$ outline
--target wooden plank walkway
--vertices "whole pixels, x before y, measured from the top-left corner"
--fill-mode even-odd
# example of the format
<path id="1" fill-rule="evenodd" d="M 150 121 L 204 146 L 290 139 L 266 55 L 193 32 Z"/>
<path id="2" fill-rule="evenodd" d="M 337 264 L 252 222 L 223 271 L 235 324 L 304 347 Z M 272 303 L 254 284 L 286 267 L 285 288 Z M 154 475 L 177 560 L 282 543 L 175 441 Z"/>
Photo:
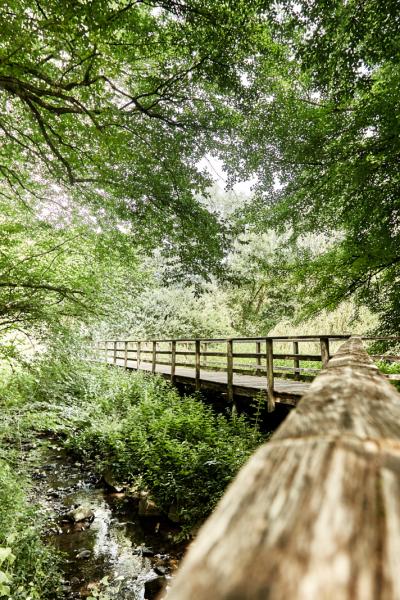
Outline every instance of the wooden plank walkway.
<path id="1" fill-rule="evenodd" d="M 303 382 L 274 378 L 274 393 L 277 401 L 285 404 L 296 405 L 299 400 L 308 390 L 311 384 Z M 265 374 L 263 377 L 233 373 L 233 392 L 235 396 L 254 397 L 261 391 L 267 391 L 267 380 Z M 227 391 L 227 372 L 206 370 L 202 368 L 200 375 L 200 388 L 212 389 L 223 393 Z M 195 381 L 195 368 L 187 367 L 176 367 L 175 372 L 175 381 L 186 384 L 194 385 Z M 155 367 L 155 372 L 167 378 L 170 378 L 171 372 L 171 366 L 158 364 Z M 140 362 L 140 370 L 152 372 L 153 368 L 151 363 L 147 362 Z M 114 364 L 117 366 L 124 367 L 125 363 L 123 359 L 117 358 L 115 364 L 112 358 L 108 358 L 108 364 Z M 133 360 L 127 360 L 126 369 L 137 370 L 137 363 Z"/>

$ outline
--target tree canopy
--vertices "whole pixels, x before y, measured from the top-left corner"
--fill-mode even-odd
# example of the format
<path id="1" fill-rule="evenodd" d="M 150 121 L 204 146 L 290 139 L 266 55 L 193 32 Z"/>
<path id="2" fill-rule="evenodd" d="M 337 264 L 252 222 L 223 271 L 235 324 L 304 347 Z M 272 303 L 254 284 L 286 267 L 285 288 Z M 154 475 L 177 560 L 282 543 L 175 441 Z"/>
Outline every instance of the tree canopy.
<path id="1" fill-rule="evenodd" d="M 269 1 L 155 0 L 95 0 L 88 2 L 41 0 L 7 0 L 1 5 L 0 76 L 0 191 L 3 213 L 1 220 L 0 290 L 2 315 L 15 323 L 47 322 L 104 308 L 105 288 L 114 286 L 111 304 L 144 275 L 146 260 L 156 254 L 160 266 L 156 279 L 142 294 L 151 304 L 175 296 L 158 292 L 160 280 L 191 283 L 190 304 L 200 285 L 223 278 L 229 288 L 224 300 L 232 309 L 229 325 L 222 314 L 219 327 L 250 332 L 262 325 L 273 327 L 280 316 L 302 318 L 326 309 L 334 309 L 349 298 L 378 312 L 381 332 L 398 332 L 400 324 L 399 266 L 400 262 L 399 137 L 400 29 L 397 1 Z M 235 214 L 226 200 L 208 199 L 212 177 L 199 166 L 206 154 L 221 158 L 228 175 L 228 186 L 239 180 L 255 178 L 254 199 L 237 203 Z M 195 330 L 209 330 L 209 323 L 195 323 Z M 235 237 L 244 245 L 239 253 Z"/>
<path id="2" fill-rule="evenodd" d="M 254 67 L 254 102 L 240 132 L 245 140 L 240 149 L 240 158 L 246 175 L 258 175 L 255 203 L 245 214 L 245 222 L 252 221 L 258 230 L 269 228 L 291 232 L 293 242 L 300 242 L 297 261 L 292 262 L 293 283 L 309 314 L 323 308 L 333 309 L 343 300 L 353 295 L 381 313 L 381 331 L 398 332 L 400 323 L 398 284 L 400 256 L 399 137 L 400 27 L 397 2 L 345 2 L 338 0 L 328 3 L 317 1 L 283 2 L 271 13 L 275 39 L 284 50 L 272 74 L 270 62 L 261 55 Z M 300 240 L 311 233 L 326 237 L 321 247 L 307 252 Z"/>

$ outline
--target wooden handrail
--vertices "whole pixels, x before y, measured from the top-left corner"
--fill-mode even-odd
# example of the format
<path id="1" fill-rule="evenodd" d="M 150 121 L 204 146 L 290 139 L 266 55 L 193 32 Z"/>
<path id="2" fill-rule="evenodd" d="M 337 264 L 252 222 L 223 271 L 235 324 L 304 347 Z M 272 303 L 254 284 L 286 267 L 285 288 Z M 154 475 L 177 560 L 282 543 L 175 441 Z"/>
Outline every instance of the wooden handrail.
<path id="1" fill-rule="evenodd" d="M 400 597 L 399 562 L 400 526 L 400 395 L 379 371 L 363 348 L 361 338 L 353 338 L 344 343 L 311 385 L 309 390 L 270 440 L 260 448 L 240 472 L 192 545 L 167 595 L 169 600 L 257 600 L 263 598 L 270 600 L 394 600 Z"/>

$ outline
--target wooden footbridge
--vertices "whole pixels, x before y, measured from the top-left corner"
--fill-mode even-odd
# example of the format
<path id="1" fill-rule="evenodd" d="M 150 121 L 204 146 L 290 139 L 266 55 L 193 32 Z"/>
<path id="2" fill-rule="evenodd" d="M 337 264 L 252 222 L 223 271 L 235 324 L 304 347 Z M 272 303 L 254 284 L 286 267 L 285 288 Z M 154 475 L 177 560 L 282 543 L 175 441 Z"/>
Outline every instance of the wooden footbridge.
<path id="1" fill-rule="evenodd" d="M 330 357 L 344 340 L 349 339 L 350 335 L 319 335 L 315 336 L 286 336 L 255 338 L 176 339 L 162 340 L 116 340 L 100 342 L 97 347 L 98 357 L 111 364 L 129 369 L 146 371 L 159 374 L 175 383 L 180 383 L 191 386 L 196 390 L 207 389 L 225 393 L 229 403 L 234 403 L 236 397 L 256 397 L 261 391 L 267 395 L 269 412 L 273 410 L 276 402 L 294 406 L 308 390 L 311 381 L 328 362 Z"/>
<path id="2" fill-rule="evenodd" d="M 173 380 L 191 380 L 197 389 L 214 384 L 224 385 L 231 400 L 244 389 L 251 394 L 266 390 L 270 407 L 287 393 L 301 399 L 270 440 L 259 449 L 242 469 L 191 546 L 166 596 L 167 600 L 400 600 L 400 395 L 367 354 L 360 337 L 336 336 L 217 340 L 176 340 L 144 342 L 115 341 L 100 345 L 104 360 L 116 365 L 159 372 Z M 320 352 L 299 351 L 299 345 L 318 344 Z M 317 375 L 311 384 L 298 381 L 301 376 Z M 255 344 L 254 352 L 244 351 L 244 344 Z M 282 351 L 282 344 L 292 344 L 292 351 Z M 290 382 L 281 380 L 282 373 L 293 378 Z M 216 344 L 225 344 L 225 351 L 214 349 Z M 185 356 L 195 364 L 186 365 Z M 218 382 L 211 378 L 217 373 Z"/>

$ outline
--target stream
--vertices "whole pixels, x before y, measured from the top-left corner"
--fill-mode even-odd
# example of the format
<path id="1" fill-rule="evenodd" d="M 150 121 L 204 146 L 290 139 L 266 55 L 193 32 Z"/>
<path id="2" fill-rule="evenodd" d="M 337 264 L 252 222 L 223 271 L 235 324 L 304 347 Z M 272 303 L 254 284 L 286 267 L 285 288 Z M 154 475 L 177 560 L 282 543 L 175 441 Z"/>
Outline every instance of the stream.
<path id="1" fill-rule="evenodd" d="M 31 501 L 38 505 L 47 525 L 44 535 L 47 543 L 63 553 L 62 567 L 63 571 L 63 598 L 69 600 L 101 595 L 109 600 L 152 600 L 167 586 L 185 550 L 185 544 L 175 545 L 172 538 L 178 531 L 178 526 L 162 516 L 139 516 L 137 505 L 126 493 L 113 491 L 103 484 L 79 462 L 74 462 L 57 442 L 52 440 L 40 440 L 23 448 L 23 456 L 32 478 Z M 88 518 L 80 519 L 76 522 L 70 517 L 78 509 L 88 512 Z"/>

